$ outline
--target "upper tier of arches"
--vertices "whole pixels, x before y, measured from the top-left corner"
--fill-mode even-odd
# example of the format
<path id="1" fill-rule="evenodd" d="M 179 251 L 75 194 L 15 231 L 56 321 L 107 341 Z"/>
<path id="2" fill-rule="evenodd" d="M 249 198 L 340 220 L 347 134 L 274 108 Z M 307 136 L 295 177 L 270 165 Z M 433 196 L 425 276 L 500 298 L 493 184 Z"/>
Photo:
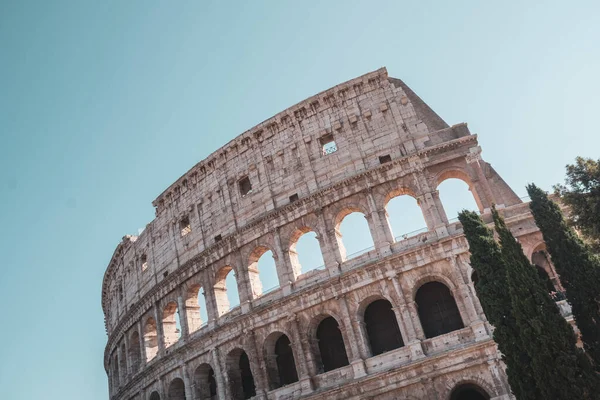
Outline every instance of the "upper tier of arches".
<path id="1" fill-rule="evenodd" d="M 390 79 L 385 70 L 380 70 L 347 82 L 307 100 L 245 133 L 193 168 L 155 200 L 157 215 L 138 237 L 129 237 L 117 248 L 106 272 L 103 284 L 103 306 L 109 331 L 128 306 L 111 302 L 114 293 L 122 293 L 127 305 L 136 301 L 134 293 L 144 293 L 199 253 L 208 252 L 222 255 L 234 246 L 252 241 L 257 226 L 291 222 L 290 218 L 307 214 L 317 207 L 322 207 L 346 194 L 359 179 L 362 187 L 375 186 L 405 174 L 417 173 L 441 153 L 448 153 L 464 146 L 461 157 L 476 157 L 476 141 L 464 124 L 451 127 L 432 122 L 434 113 L 400 82 Z M 471 184 L 489 198 L 482 174 L 498 181 L 490 166 L 481 162 L 481 174 L 473 168 L 480 162 L 476 159 L 468 173 Z M 495 194 L 499 204 L 509 204 L 513 199 L 504 187 Z M 329 139 L 334 141 L 336 152 L 323 152 L 322 147 L 330 144 Z M 424 187 L 408 187 L 417 195 L 424 193 Z"/>

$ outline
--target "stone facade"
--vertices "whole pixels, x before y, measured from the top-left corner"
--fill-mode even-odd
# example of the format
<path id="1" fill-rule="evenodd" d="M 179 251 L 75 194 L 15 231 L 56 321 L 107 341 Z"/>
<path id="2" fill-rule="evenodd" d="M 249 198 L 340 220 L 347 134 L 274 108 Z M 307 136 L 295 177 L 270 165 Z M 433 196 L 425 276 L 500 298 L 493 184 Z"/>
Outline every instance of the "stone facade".
<path id="1" fill-rule="evenodd" d="M 156 217 L 139 236 L 125 236 L 115 251 L 103 279 L 102 302 L 108 339 L 103 362 L 108 375 L 111 399 L 135 400 L 184 399 L 362 399 L 438 399 L 485 398 L 508 399 L 510 391 L 490 330 L 474 292 L 467 244 L 459 223 L 448 220 L 436 188 L 448 178 L 466 181 L 485 220 L 490 221 L 490 206 L 496 204 L 531 258 L 545 247 L 529 210 L 481 155 L 476 136 L 463 124 L 449 126 L 400 80 L 389 77 L 383 68 L 339 85 L 299 103 L 237 137 L 188 171 L 155 200 Z M 400 240 L 394 238 L 387 220 L 386 205 L 391 198 L 406 194 L 418 200 L 428 231 Z M 375 248 L 353 259 L 347 258 L 338 229 L 343 219 L 352 211 L 365 214 Z M 424 331 L 441 327 L 426 314 L 425 284 L 439 282 L 435 295 L 447 291 L 448 310 L 459 310 L 452 331 L 431 335 Z M 326 266 L 302 275 L 294 249 L 301 234 L 316 232 Z M 256 260 L 269 249 L 274 255 L 279 283 L 278 289 L 263 294 Z M 376 352 L 373 324 L 398 329 L 395 348 Z M 229 310 L 224 279 L 233 270 L 237 279 L 240 306 Z M 208 320 L 200 320 L 196 298 L 203 292 Z M 556 275 L 550 263 L 543 266 L 554 280 Z M 379 314 L 368 311 L 378 300 Z M 325 329 L 328 323 L 338 324 L 338 329 Z M 181 332 L 176 329 L 176 314 L 180 318 Z"/>

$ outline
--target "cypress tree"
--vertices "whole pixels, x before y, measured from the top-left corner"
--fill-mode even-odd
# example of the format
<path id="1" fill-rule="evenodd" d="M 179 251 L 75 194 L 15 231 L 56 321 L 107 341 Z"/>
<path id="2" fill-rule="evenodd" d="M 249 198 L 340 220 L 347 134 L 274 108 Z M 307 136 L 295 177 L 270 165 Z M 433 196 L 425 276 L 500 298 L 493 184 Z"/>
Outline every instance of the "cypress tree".
<path id="1" fill-rule="evenodd" d="M 560 277 L 561 282 L 566 290 L 567 298 L 572 307 L 573 316 L 580 331 L 585 350 L 594 362 L 596 370 L 600 370 L 600 259 L 593 254 L 589 246 L 585 245 L 575 232 L 567 224 L 558 205 L 549 199 L 546 193 L 536 186 L 532 184 L 527 187 L 531 200 L 530 207 L 537 225 L 541 231 L 552 261 Z"/>
<path id="2" fill-rule="evenodd" d="M 494 238 L 492 230 L 487 227 L 477 213 L 465 210 L 458 215 L 470 248 L 470 263 L 477 275 L 475 286 L 476 292 L 488 320 L 495 327 L 493 335 L 507 367 L 506 371 L 509 383 L 515 396 L 519 400 L 530 400 L 543 399 L 532 374 L 531 360 L 520 338 L 515 319 L 513 315 L 510 295 L 506 275 L 506 268 L 502 259 L 500 247 Z"/>
<path id="3" fill-rule="evenodd" d="M 571 327 L 560 314 L 554 302 L 550 297 L 532 265 L 523 253 L 521 245 L 516 240 L 494 208 L 493 210 L 494 221 L 500 240 L 502 257 L 506 267 L 506 273 L 513 312 L 521 340 L 525 345 L 525 349 L 530 358 L 534 377 L 544 399 L 566 400 L 577 399 L 599 399 L 600 383 L 583 352 L 577 348 L 575 334 Z"/>

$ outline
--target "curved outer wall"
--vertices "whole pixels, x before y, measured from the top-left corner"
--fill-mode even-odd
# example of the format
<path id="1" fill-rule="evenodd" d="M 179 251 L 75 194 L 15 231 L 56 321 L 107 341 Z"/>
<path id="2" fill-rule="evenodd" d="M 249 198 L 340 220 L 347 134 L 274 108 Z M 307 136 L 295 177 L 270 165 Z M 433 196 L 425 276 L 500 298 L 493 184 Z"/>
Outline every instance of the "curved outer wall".
<path id="1" fill-rule="evenodd" d="M 485 219 L 491 205 L 496 203 L 529 254 L 544 244 L 526 206 L 481 157 L 476 135 L 471 135 L 465 123 L 450 127 L 401 81 L 390 77 L 382 68 L 311 97 L 242 134 L 188 171 L 155 200 L 156 217 L 139 236 L 125 236 L 115 251 L 102 282 L 102 303 L 108 337 L 104 360 L 112 399 L 226 399 L 239 398 L 238 361 L 241 350 L 247 354 L 258 398 L 396 399 L 448 399 L 458 384 L 476 385 L 493 398 L 508 398 L 509 392 L 501 363 L 472 284 L 467 244 L 458 223 L 448 221 L 436 187 L 447 178 L 457 178 L 467 182 Z M 426 339 L 415 300 L 418 288 L 431 280 L 446 284 L 456 302 L 464 328 Z M 363 316 L 370 301 L 386 298 L 392 305 L 405 346 L 374 356 L 370 349 Z M 385 209 L 388 199 L 403 193 L 418 199 L 428 231 L 404 240 L 393 239 Z M 348 365 L 323 373 L 316 334 L 318 324 L 329 315 L 338 321 L 347 353 Z M 354 210 L 365 214 L 375 248 L 353 259 L 347 259 L 338 230 L 342 218 Z M 290 340 L 298 381 L 284 386 L 273 382 L 272 352 L 274 332 L 284 332 Z M 316 231 L 326 267 L 302 275 L 292 250 L 296 239 L 305 231 Z M 273 251 L 280 287 L 263 295 L 254 261 L 266 248 Z M 223 301 L 223 277 L 230 267 L 235 272 L 241 305 L 229 311 Z M 202 287 L 209 321 L 193 320 L 198 308 L 189 299 Z M 172 340 L 172 308 L 177 308 L 181 322 L 181 338 Z M 205 388 L 207 365 L 215 374 L 213 397 Z M 333 138 L 338 149 L 325 155 L 321 147 Z M 251 184 L 251 191 L 243 196 L 240 190 L 246 177 Z"/>

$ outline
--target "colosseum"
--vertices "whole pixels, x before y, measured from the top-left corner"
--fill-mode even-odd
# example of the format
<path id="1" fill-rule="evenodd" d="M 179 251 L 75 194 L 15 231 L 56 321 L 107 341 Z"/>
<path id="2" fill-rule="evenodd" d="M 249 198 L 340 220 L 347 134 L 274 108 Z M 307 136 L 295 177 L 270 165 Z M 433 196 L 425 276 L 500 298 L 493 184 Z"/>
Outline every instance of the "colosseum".
<path id="1" fill-rule="evenodd" d="M 450 126 L 399 79 L 389 77 L 383 68 L 338 85 L 307 99 L 248 130 L 194 166 L 154 200 L 155 217 L 138 236 L 125 236 L 116 248 L 105 273 L 102 286 L 102 305 L 108 337 L 104 358 L 111 400 L 363 399 L 376 400 L 409 399 L 470 400 L 512 398 L 503 367 L 484 314 L 475 293 L 467 243 L 459 223 L 448 218 L 437 187 L 448 178 L 466 182 L 483 218 L 490 221 L 490 206 L 496 205 L 532 260 L 559 287 L 554 269 L 546 260 L 544 244 L 527 206 L 482 157 L 477 138 L 464 123 Z M 397 196 L 412 196 L 420 208 L 426 230 L 394 238 L 385 206 Z M 353 256 L 347 254 L 340 228 L 342 221 L 352 213 L 363 213 L 374 247 Z M 302 235 L 315 234 L 325 266 L 303 270 L 296 246 Z M 274 290 L 263 291 L 258 261 L 267 252 L 273 255 L 278 283 Z M 230 302 L 234 290 L 227 290 L 226 281 L 235 279 L 239 305 Z"/>

